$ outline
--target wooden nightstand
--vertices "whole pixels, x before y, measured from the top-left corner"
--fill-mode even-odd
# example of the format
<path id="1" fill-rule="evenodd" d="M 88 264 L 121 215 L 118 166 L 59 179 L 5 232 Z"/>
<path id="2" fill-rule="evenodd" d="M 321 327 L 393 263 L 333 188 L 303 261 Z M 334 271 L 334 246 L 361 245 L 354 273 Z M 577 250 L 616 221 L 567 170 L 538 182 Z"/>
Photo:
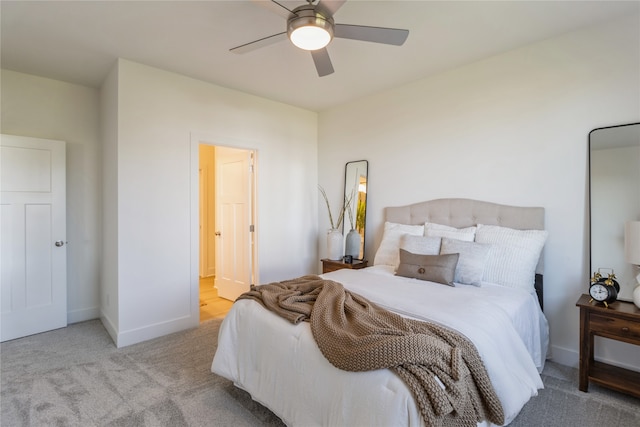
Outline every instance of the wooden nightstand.
<path id="1" fill-rule="evenodd" d="M 594 361 L 594 336 L 596 335 L 640 346 L 640 310 L 633 303 L 621 301 L 612 302 L 607 309 L 601 304 L 590 303 L 590 295 L 583 294 L 576 304 L 580 309 L 580 356 L 579 389 L 584 392 L 588 391 L 589 381 L 633 396 L 640 397 L 640 373 L 601 362 Z"/>
<path id="2" fill-rule="evenodd" d="M 366 260 L 354 260 L 352 264 L 348 264 L 340 260 L 336 260 L 322 259 L 322 273 L 326 273 L 337 270 L 342 269 L 361 269 L 367 267 L 368 261 Z"/>

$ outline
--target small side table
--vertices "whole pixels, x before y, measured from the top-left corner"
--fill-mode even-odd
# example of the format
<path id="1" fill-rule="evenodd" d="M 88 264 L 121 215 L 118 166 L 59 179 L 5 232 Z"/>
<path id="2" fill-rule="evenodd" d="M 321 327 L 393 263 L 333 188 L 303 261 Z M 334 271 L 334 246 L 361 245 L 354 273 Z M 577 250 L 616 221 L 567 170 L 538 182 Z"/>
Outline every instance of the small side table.
<path id="1" fill-rule="evenodd" d="M 640 310 L 633 303 L 622 301 L 616 301 L 610 304 L 608 308 L 602 305 L 589 302 L 591 297 L 584 293 L 575 304 L 580 308 L 580 350 L 579 389 L 584 392 L 588 391 L 589 381 L 640 398 L 640 372 L 633 371 L 594 360 L 594 337 L 595 335 L 640 346 Z"/>
<path id="2" fill-rule="evenodd" d="M 346 263 L 341 260 L 336 260 L 322 259 L 322 273 L 326 273 L 342 269 L 361 269 L 367 267 L 368 261 L 366 260 L 355 260 L 350 264 Z"/>

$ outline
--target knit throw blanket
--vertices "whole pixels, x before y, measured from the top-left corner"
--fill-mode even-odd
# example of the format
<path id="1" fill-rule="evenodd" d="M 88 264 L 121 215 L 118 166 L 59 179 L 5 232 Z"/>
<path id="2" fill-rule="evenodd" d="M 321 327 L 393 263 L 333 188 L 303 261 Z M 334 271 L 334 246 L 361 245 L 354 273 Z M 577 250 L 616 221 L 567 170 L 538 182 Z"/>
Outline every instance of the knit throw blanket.
<path id="1" fill-rule="evenodd" d="M 427 426 L 476 426 L 479 421 L 488 420 L 501 426 L 504 422 L 503 409 L 491 383 L 483 363 L 474 345 L 464 336 L 435 324 L 404 318 L 380 307 L 360 296 L 345 290 L 341 284 L 315 276 L 304 276 L 296 279 L 254 287 L 238 299 L 254 299 L 266 308 L 295 324 L 304 321 L 310 322 L 312 334 L 323 355 L 337 368 L 349 371 L 363 371 L 388 368 L 397 374 L 411 390 Z"/>

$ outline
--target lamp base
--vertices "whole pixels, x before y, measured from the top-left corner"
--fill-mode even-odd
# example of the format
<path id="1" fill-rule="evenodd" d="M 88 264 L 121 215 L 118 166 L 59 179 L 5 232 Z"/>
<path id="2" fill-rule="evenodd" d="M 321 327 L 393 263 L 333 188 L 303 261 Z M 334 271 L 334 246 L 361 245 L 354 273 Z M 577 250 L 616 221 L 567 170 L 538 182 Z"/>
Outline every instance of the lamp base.
<path id="1" fill-rule="evenodd" d="M 636 307 L 640 308 L 640 275 L 639 273 L 636 277 L 636 286 L 633 291 L 632 298 L 633 301 L 636 306 Z"/>
<path id="2" fill-rule="evenodd" d="M 633 301 L 636 306 L 636 307 L 640 308 L 640 285 L 637 285 L 633 292 Z"/>

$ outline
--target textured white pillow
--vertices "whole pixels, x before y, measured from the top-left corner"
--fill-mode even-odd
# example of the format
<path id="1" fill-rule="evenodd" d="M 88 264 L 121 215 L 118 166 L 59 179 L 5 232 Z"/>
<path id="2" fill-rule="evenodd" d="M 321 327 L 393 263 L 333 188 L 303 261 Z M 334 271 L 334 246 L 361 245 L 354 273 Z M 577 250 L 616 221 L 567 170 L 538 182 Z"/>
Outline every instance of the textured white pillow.
<path id="1" fill-rule="evenodd" d="M 424 225 L 408 225 L 389 222 L 387 221 L 384 226 L 384 231 L 382 240 L 374 258 L 374 265 L 388 265 L 396 268 L 399 263 L 399 247 L 401 237 L 405 234 L 417 235 L 422 236 L 424 233 Z"/>
<path id="2" fill-rule="evenodd" d="M 399 248 L 414 254 L 427 255 L 438 255 L 440 252 L 441 241 L 442 239 L 438 237 L 421 236 L 406 234 L 401 236 Z"/>
<path id="3" fill-rule="evenodd" d="M 454 282 L 469 285 L 479 286 L 483 278 L 484 269 L 488 259 L 491 248 L 491 245 L 482 243 L 464 241 L 453 239 L 443 238 L 440 251 L 440 254 L 446 254 L 459 253 L 458 263 L 456 269 Z"/>
<path id="4" fill-rule="evenodd" d="M 489 282 L 509 287 L 524 289 L 529 292 L 533 292 L 535 280 L 535 270 L 542 250 L 548 234 L 546 230 L 517 230 L 505 227 L 478 224 L 475 242 L 493 244 L 483 275 L 483 280 Z"/>
<path id="5" fill-rule="evenodd" d="M 425 222 L 425 231 L 424 235 L 428 236 L 455 239 L 465 241 L 473 242 L 475 236 L 476 230 L 475 226 L 460 229 L 453 227 L 440 224 Z"/>

